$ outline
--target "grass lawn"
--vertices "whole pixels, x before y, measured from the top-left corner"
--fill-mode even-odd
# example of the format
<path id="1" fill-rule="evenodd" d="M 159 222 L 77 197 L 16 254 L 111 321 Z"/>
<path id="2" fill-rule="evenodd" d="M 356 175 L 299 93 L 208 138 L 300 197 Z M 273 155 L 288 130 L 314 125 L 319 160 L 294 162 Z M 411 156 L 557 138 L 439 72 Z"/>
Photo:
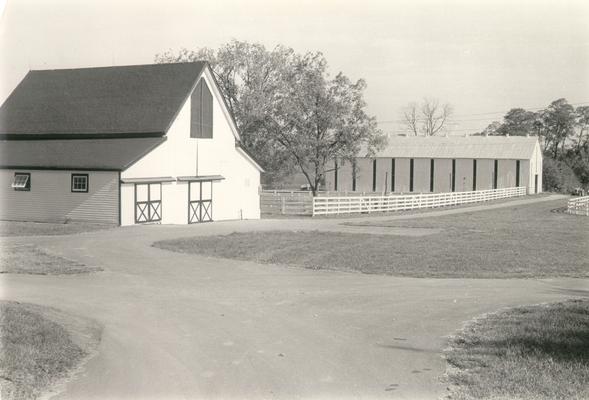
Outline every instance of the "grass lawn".
<path id="1" fill-rule="evenodd" d="M 100 340 L 101 328 L 93 322 L 63 313 L 55 309 L 29 304 L 1 301 L 0 306 L 0 395 L 1 399 L 35 399 L 48 390 L 62 379 L 68 377 L 85 358 L 92 354 Z"/>
<path id="2" fill-rule="evenodd" d="M 235 233 L 229 235 L 187 238 L 156 242 L 154 246 L 175 251 L 267 263 L 293 265 L 316 269 L 328 269 L 403 276 L 451 278 L 574 277 L 589 277 L 589 218 L 551 212 L 550 210 L 563 206 L 564 200 L 559 200 L 474 212 L 427 218 L 370 222 L 358 222 L 362 225 L 431 228 L 441 229 L 440 233 L 420 237 L 343 233 L 330 233 L 314 231 L 298 232 L 287 231 Z"/>
<path id="3" fill-rule="evenodd" d="M 446 355 L 449 364 L 448 377 L 451 384 L 450 399 L 579 399 L 589 399 L 589 299 L 552 304 L 520 307 L 488 315 L 471 323 L 452 340 Z"/>
<path id="4" fill-rule="evenodd" d="M 0 273 L 35 274 L 47 275 L 66 274 L 74 274 L 101 271 L 102 268 L 89 266 L 51 254 L 31 244 L 17 245 L 3 245 L 0 248 Z"/>
<path id="5" fill-rule="evenodd" d="M 0 236 L 6 237 L 9 236 L 29 236 L 52 235 L 66 235 L 99 230 L 112 228 L 113 225 L 86 223 L 41 223 L 29 222 L 7 221 L 0 221 Z"/>

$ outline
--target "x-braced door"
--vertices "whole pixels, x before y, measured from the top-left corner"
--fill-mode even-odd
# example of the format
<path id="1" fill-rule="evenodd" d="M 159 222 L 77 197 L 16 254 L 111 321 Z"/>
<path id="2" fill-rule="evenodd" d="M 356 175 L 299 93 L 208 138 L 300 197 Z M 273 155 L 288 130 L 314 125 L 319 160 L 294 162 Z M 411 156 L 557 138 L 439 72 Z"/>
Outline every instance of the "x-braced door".
<path id="1" fill-rule="evenodd" d="M 190 224 L 194 223 L 211 222 L 212 220 L 212 181 L 196 181 L 194 182 L 189 182 L 188 199 L 188 223 Z"/>
<path id="2" fill-rule="evenodd" d="M 161 183 L 148 183 L 144 184 L 135 184 L 135 223 L 144 223 L 161 221 L 162 211 L 162 192 Z"/>

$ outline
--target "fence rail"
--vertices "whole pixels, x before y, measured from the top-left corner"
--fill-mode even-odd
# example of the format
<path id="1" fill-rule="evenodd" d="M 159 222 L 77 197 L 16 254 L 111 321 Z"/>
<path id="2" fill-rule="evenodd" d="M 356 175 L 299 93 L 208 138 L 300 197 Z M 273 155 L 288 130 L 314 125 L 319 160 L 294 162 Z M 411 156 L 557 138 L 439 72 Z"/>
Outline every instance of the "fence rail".
<path id="1" fill-rule="evenodd" d="M 515 187 L 509 188 L 463 192 L 417 194 L 407 195 L 363 196 L 339 196 L 335 197 L 325 196 L 312 198 L 312 215 L 323 215 L 378 212 L 397 211 L 424 208 L 430 208 L 487 201 L 526 195 L 526 187 Z"/>
<path id="2" fill-rule="evenodd" d="M 583 196 L 585 197 L 574 198 L 569 200 L 567 206 L 567 212 L 570 214 L 589 216 L 589 196 Z"/>
<path id="3" fill-rule="evenodd" d="M 313 200 L 311 192 L 305 191 L 264 190 L 260 194 L 260 198 L 261 212 L 265 214 L 294 215 L 311 215 L 313 210 Z"/>

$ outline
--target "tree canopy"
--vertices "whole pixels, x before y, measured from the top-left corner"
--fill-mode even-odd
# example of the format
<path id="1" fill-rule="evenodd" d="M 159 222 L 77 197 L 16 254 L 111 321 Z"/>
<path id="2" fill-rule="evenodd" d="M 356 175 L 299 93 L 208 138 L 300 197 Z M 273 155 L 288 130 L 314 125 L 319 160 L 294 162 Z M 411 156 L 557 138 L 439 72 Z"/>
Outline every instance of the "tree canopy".
<path id="1" fill-rule="evenodd" d="M 568 169 L 572 169 L 581 183 L 585 186 L 589 185 L 589 106 L 580 106 L 576 108 L 567 102 L 563 97 L 550 103 L 546 108 L 535 111 L 529 111 L 522 108 L 514 108 L 506 113 L 502 122 L 494 121 L 482 133 L 500 135 L 523 135 L 538 136 L 546 156 L 553 160 L 546 163 L 546 173 L 563 172 L 565 167 L 556 168 L 555 165 L 566 165 Z"/>
<path id="2" fill-rule="evenodd" d="M 352 160 L 363 149 L 372 152 L 384 144 L 385 136 L 377 127 L 375 118 L 366 114 L 363 96 L 366 85 L 364 80 L 352 81 L 341 72 L 332 78 L 329 74 L 327 61 L 321 52 L 298 54 L 292 49 L 280 45 L 268 51 L 263 45 L 234 40 L 217 49 L 203 48 L 192 51 L 184 49 L 177 53 L 167 52 L 156 56 L 156 62 L 208 61 L 238 126 L 244 147 L 249 150 L 268 172 L 270 180 L 277 179 L 298 168 L 305 176 L 312 190 L 316 192 L 325 175 L 328 162 L 336 158 Z"/>

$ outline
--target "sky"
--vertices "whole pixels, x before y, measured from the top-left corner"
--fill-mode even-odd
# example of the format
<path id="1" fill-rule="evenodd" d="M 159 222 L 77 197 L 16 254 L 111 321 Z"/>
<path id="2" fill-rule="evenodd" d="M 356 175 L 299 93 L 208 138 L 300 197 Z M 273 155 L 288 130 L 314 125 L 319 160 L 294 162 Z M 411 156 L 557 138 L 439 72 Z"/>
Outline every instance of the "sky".
<path id="1" fill-rule="evenodd" d="M 197 0 L 0 0 L 0 102 L 4 100 L 29 70 L 154 63 L 154 55 L 168 50 L 193 49 L 205 46 L 215 48 L 233 39 L 262 43 L 269 48 L 279 44 L 291 47 L 297 52 L 320 51 L 326 56 L 333 76 L 341 71 L 352 79 L 365 79 L 368 85 L 365 95 L 368 113 L 376 117 L 382 130 L 392 134 L 403 133 L 402 110 L 410 102 L 429 97 L 452 105 L 454 113 L 449 129 L 450 134 L 470 134 L 481 130 L 494 120 L 499 120 L 511 108 L 520 107 L 532 110 L 545 107 L 552 101 L 563 97 L 575 105 L 589 105 L 589 0 L 442 1 L 314 0 Z"/>

